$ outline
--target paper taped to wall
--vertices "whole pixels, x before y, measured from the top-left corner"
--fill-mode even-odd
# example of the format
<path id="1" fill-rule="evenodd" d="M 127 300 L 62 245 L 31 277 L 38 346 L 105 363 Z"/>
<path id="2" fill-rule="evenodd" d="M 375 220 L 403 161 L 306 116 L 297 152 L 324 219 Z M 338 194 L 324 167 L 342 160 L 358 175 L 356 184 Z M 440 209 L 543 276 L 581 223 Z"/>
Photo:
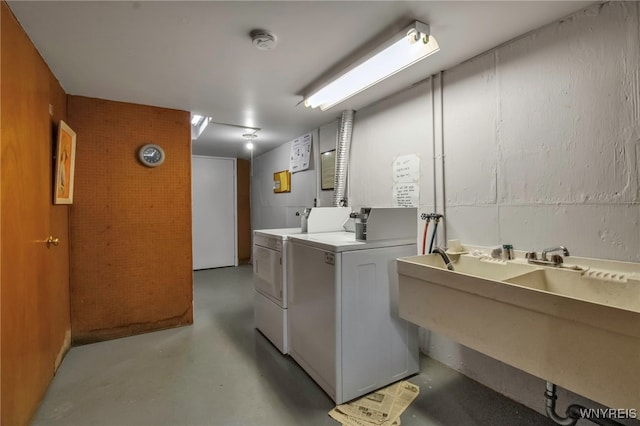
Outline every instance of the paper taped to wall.
<path id="1" fill-rule="evenodd" d="M 393 163 L 394 183 L 406 182 L 415 182 L 419 181 L 420 175 L 420 157 L 415 154 L 409 155 L 397 156 Z"/>
<path id="2" fill-rule="evenodd" d="M 309 169 L 312 137 L 312 133 L 308 133 L 295 139 L 291 143 L 290 165 L 289 169 L 292 174 L 293 173 Z"/>
<path id="3" fill-rule="evenodd" d="M 419 207 L 419 195 L 420 189 L 418 183 L 400 183 L 393 186 L 393 197 L 395 206 L 402 207 Z"/>

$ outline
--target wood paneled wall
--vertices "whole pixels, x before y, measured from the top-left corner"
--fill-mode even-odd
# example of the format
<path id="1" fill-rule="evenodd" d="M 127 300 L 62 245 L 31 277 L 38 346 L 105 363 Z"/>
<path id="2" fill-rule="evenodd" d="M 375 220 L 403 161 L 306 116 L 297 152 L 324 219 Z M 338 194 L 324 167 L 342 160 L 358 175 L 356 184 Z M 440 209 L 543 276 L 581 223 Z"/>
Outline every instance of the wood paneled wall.
<path id="1" fill-rule="evenodd" d="M 70 215 L 71 251 L 71 308 L 72 336 L 74 343 L 86 343 L 192 323 L 191 160 L 190 116 L 188 112 L 74 96 L 68 96 L 69 124 L 78 133 L 74 203 Z M 138 149 L 147 142 L 160 145 L 167 155 L 164 164 L 155 168 L 144 167 L 137 159 Z"/>
<path id="2" fill-rule="evenodd" d="M 251 243 L 251 225 L 250 202 L 250 162 L 247 160 L 237 159 L 237 209 L 238 259 L 240 264 L 248 263 L 250 261 L 252 249 Z"/>
<path id="3" fill-rule="evenodd" d="M 69 242 L 69 205 L 55 205 L 51 204 L 51 208 L 49 214 L 50 226 L 52 230 L 52 236 L 60 238 L 60 246 L 50 252 L 55 258 L 52 263 L 50 273 L 57 278 L 54 280 L 55 286 L 49 297 L 53 310 L 51 314 L 54 319 L 53 337 L 55 345 L 59 348 L 55 361 L 55 370 L 59 367 L 63 357 L 70 347 L 71 343 L 70 303 Z M 49 76 L 49 91 L 51 127 L 51 149 L 49 158 L 53 159 L 55 152 L 55 143 L 57 139 L 57 133 L 60 120 L 67 122 L 67 96 L 56 78 L 47 68 Z M 55 162 L 51 160 L 51 183 L 49 187 L 53 188 L 55 180 Z"/>
<path id="4" fill-rule="evenodd" d="M 1 203 L 0 222 L 1 246 L 0 250 L 1 350 L 1 425 L 22 425 L 28 423 L 69 345 L 70 326 L 69 295 L 68 206 L 56 206 L 52 205 L 53 181 L 53 145 L 58 121 L 66 118 L 66 95 L 4 1 L 0 3 L 1 32 L 0 145 Z M 61 245 L 48 247 L 44 242 L 49 235 L 59 237 Z"/>

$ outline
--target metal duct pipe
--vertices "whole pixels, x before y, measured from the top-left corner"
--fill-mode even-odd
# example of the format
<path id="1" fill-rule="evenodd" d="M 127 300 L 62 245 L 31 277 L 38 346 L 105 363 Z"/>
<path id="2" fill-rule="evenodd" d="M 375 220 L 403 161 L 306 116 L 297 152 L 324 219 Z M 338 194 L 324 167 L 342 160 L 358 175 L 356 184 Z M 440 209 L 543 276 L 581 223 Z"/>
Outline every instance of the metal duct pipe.
<path id="1" fill-rule="evenodd" d="M 346 187 L 349 156 L 355 110 L 344 110 L 341 116 L 338 137 L 338 143 L 336 153 L 335 166 L 334 187 L 333 206 L 347 206 L 346 193 Z"/>

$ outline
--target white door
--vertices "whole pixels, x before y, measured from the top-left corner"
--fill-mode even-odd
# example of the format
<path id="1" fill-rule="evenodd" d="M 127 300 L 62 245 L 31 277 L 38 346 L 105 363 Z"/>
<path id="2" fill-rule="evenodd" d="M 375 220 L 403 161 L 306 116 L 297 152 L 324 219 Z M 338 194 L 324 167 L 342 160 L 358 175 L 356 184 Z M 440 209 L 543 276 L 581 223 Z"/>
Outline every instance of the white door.
<path id="1" fill-rule="evenodd" d="M 192 157 L 192 207 L 193 223 L 192 227 L 193 237 L 193 270 L 237 265 L 236 233 L 236 159 L 196 156 Z"/>

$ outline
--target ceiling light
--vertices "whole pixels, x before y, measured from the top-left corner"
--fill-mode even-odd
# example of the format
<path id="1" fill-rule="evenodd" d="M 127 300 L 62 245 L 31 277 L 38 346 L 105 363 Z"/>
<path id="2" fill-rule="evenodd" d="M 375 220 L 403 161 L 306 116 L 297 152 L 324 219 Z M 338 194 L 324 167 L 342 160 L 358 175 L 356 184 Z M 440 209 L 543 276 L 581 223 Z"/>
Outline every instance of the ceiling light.
<path id="1" fill-rule="evenodd" d="M 257 130 L 253 132 L 255 133 L 246 133 L 241 136 L 246 140 L 247 140 L 246 147 L 250 152 L 250 176 L 253 176 L 253 157 L 254 151 L 253 153 L 254 146 L 253 141 L 259 136 L 256 134 Z"/>
<path id="2" fill-rule="evenodd" d="M 257 134 L 253 133 L 247 133 L 242 135 L 242 137 L 247 141 L 246 145 L 245 145 L 247 149 L 252 150 L 253 150 L 254 146 L 253 142 L 258 136 Z"/>
<path id="3" fill-rule="evenodd" d="M 212 119 L 211 117 L 196 114 L 192 114 L 191 121 L 191 134 L 192 140 L 196 140 L 201 135 Z"/>
<path id="4" fill-rule="evenodd" d="M 195 126 L 196 125 L 202 120 L 203 116 L 197 114 L 193 114 L 192 117 L 191 124 Z"/>
<path id="5" fill-rule="evenodd" d="M 438 51 L 439 47 L 434 37 L 430 35 L 429 25 L 415 20 L 411 25 L 375 49 L 369 54 L 352 63 L 347 69 L 341 71 L 329 79 L 309 90 L 304 100 L 305 106 L 314 108 L 319 107 L 324 111 L 387 78 Z"/>

